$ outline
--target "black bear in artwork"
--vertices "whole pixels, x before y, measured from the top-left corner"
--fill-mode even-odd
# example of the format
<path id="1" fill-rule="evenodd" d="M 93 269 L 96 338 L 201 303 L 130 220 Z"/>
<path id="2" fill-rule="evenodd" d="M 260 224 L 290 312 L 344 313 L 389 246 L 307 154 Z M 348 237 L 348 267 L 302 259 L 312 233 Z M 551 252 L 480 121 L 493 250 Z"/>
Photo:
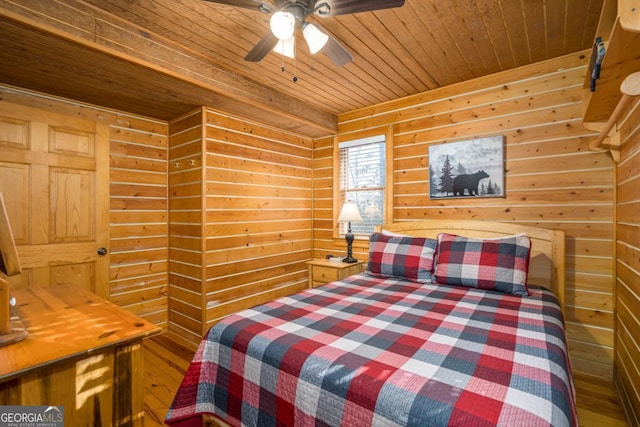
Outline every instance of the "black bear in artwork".
<path id="1" fill-rule="evenodd" d="M 467 190 L 470 196 L 479 195 L 478 189 L 479 181 L 485 178 L 488 178 L 489 176 L 483 169 L 473 174 L 462 174 L 455 177 L 453 181 L 453 190 L 454 196 L 465 196 L 465 189 Z"/>

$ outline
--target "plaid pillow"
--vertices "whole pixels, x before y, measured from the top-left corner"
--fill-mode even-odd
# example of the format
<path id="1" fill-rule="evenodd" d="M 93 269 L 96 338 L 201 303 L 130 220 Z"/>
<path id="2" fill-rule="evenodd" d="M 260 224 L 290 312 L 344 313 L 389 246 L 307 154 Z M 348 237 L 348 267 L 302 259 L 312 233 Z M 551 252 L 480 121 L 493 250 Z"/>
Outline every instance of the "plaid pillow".
<path id="1" fill-rule="evenodd" d="M 526 285 L 531 244 L 531 240 L 524 235 L 517 235 L 496 239 L 475 239 L 443 233 L 438 235 L 438 246 L 435 263 L 434 282 L 442 284 L 461 285 L 471 287 L 494 290 L 521 296 L 529 295 Z"/>
<path id="2" fill-rule="evenodd" d="M 380 277 L 390 277 L 407 279 L 412 281 L 424 283 L 430 282 L 433 268 L 434 255 L 437 243 L 435 239 L 404 236 L 396 236 L 374 233 L 370 236 L 369 257 L 367 272 Z"/>

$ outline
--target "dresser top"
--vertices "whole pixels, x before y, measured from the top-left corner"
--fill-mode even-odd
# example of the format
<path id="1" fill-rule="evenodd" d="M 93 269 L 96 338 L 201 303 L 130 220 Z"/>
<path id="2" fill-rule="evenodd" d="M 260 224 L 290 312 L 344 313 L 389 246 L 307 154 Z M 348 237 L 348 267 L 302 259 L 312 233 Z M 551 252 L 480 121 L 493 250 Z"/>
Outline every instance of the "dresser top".
<path id="1" fill-rule="evenodd" d="M 16 305 L 12 311 L 27 328 L 28 336 L 23 340 L 0 348 L 0 383 L 34 369 L 55 363 L 61 360 L 79 357 L 98 350 L 114 347 L 141 339 L 161 332 L 161 328 L 87 291 L 72 285 L 58 285 L 50 287 L 39 287 L 16 290 L 11 293 L 16 300 Z"/>

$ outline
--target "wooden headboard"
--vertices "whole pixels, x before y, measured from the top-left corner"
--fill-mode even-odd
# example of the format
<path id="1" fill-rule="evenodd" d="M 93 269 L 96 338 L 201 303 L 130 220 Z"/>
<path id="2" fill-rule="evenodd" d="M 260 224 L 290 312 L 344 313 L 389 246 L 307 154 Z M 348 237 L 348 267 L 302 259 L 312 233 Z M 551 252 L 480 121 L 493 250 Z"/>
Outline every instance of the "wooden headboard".
<path id="1" fill-rule="evenodd" d="M 443 232 L 476 238 L 495 237 L 505 236 L 523 233 L 531 240 L 531 252 L 528 279 L 528 283 L 543 286 L 552 290 L 558 298 L 563 310 L 565 305 L 565 231 L 547 229 L 510 223 L 472 220 L 427 220 L 429 221 L 403 222 L 384 225 L 380 228 L 387 231 L 419 237 L 437 238 L 438 233 Z"/>

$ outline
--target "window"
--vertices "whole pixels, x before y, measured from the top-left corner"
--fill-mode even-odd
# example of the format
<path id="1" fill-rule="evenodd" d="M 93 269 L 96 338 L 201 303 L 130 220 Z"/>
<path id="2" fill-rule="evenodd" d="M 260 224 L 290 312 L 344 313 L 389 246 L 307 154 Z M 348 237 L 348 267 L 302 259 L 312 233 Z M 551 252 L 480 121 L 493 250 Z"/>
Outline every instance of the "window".
<path id="1" fill-rule="evenodd" d="M 347 201 L 356 202 L 364 222 L 351 224 L 352 232 L 357 235 L 368 235 L 372 233 L 375 225 L 381 225 L 385 217 L 384 206 L 386 159 L 386 151 L 385 136 L 379 136 L 339 143 L 340 159 L 340 207 Z M 346 224 L 340 224 L 340 234 L 343 236 L 346 231 Z"/>

